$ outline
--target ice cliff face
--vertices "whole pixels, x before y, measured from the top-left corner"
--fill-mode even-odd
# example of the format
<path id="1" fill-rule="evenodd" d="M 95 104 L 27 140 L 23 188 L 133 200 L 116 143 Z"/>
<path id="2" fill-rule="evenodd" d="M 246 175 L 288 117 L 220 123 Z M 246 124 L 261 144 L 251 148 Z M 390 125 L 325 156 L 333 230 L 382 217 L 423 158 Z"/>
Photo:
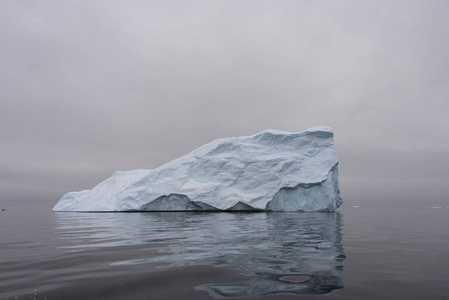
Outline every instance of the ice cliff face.
<path id="1" fill-rule="evenodd" d="M 136 170 L 124 172 L 116 172 L 110 177 L 92 189 L 64 194 L 52 211 L 216 211 L 220 210 L 233 211 L 255 211 L 259 210 L 278 211 L 332 211 L 339 207 L 342 202 L 338 185 L 338 161 L 333 142 L 333 133 L 330 128 L 320 126 L 297 133 L 269 130 L 250 136 L 219 139 L 211 142 L 183 156 L 153 170 Z"/>

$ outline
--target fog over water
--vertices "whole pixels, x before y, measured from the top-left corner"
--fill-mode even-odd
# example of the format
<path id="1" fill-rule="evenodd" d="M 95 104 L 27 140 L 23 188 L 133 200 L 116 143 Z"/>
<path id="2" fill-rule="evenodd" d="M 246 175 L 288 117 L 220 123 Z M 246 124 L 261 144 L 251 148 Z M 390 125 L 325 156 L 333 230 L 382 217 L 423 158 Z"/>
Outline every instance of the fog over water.
<path id="1" fill-rule="evenodd" d="M 0 1 L 0 198 L 3 204 L 25 205 L 25 200 L 50 207 L 66 192 L 90 188 L 111 175 L 114 171 L 157 167 L 216 138 L 254 134 L 268 128 L 297 132 L 320 124 L 334 128 L 336 149 L 340 159 L 340 186 L 345 205 L 376 206 L 449 206 L 446 189 L 449 146 L 449 25 L 447 1 L 109 1 L 7 1 Z"/>

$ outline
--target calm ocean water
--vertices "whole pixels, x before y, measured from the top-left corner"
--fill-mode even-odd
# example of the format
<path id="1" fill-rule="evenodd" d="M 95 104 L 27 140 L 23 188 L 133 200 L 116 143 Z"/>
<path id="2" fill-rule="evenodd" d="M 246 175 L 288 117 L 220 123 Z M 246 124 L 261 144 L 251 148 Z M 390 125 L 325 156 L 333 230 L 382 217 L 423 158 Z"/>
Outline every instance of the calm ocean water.
<path id="1" fill-rule="evenodd" d="M 18 207 L 0 211 L 0 299 L 231 299 L 242 298 L 289 299 L 449 299 L 449 209 L 356 209 L 344 208 L 334 213 L 52 213 L 49 208 Z"/>

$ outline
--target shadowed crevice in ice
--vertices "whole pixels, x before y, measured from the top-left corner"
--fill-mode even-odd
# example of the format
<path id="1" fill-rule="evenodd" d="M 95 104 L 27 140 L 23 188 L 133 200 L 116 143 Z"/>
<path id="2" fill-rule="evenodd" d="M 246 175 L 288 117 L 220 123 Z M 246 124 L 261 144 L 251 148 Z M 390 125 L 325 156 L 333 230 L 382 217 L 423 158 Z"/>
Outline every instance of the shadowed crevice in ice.
<path id="1" fill-rule="evenodd" d="M 207 204 L 200 201 L 191 201 L 188 196 L 180 194 L 173 193 L 168 195 L 161 196 L 154 200 L 146 204 L 142 205 L 139 209 L 133 211 L 148 212 L 178 211 L 221 211 L 213 206 Z"/>
<path id="2" fill-rule="evenodd" d="M 202 207 L 193 202 L 185 195 L 172 193 L 167 196 L 165 195 L 161 196 L 154 200 L 146 204 L 142 205 L 139 209 L 139 211 L 201 211 Z"/>
<path id="3" fill-rule="evenodd" d="M 338 183 L 338 163 L 332 167 L 327 176 L 326 179 L 321 182 L 308 184 L 300 183 L 294 187 L 288 187 L 282 188 L 276 193 L 271 201 L 267 203 L 265 210 L 270 211 L 334 211 L 335 207 L 339 207 L 343 203 L 340 193 Z"/>
<path id="4" fill-rule="evenodd" d="M 231 207 L 225 210 L 221 210 L 212 206 L 207 204 L 200 201 L 191 201 L 186 195 L 178 194 L 169 194 L 168 196 L 164 195 L 146 204 L 141 206 L 138 210 L 129 210 L 136 212 L 155 212 L 172 211 L 176 212 L 185 211 L 198 211 L 221 212 L 229 211 L 238 212 L 261 212 L 264 210 L 255 208 L 249 205 L 239 201 Z"/>
<path id="5" fill-rule="evenodd" d="M 246 212 L 258 212 L 263 211 L 262 209 L 258 209 L 251 206 L 245 203 L 239 201 L 239 202 L 234 205 L 226 210 L 227 211 L 233 211 L 237 212 L 241 211 Z"/>
<path id="6" fill-rule="evenodd" d="M 221 211 L 217 208 L 213 207 L 213 206 L 200 201 L 191 201 L 195 204 L 200 207 L 201 207 L 202 212 L 203 211 L 211 211 L 209 212 L 216 211 Z"/>

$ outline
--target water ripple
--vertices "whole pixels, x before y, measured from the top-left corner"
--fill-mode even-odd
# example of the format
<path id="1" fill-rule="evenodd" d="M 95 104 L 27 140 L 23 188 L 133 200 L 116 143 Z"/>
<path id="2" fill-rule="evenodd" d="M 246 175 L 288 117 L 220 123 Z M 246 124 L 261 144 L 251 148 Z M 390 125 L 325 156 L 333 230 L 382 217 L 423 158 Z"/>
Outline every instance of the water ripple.
<path id="1" fill-rule="evenodd" d="M 58 237 L 68 242 L 60 248 L 69 251 L 80 251 L 94 247 L 104 247 L 152 244 L 151 249 L 159 249 L 159 255 L 150 254 L 146 257 L 110 262 L 113 266 L 165 262 L 164 268 L 196 265 L 229 266 L 236 267 L 245 274 L 257 277 L 247 282 L 227 284 L 207 284 L 196 288 L 205 290 L 215 298 L 235 298 L 267 295 L 283 293 L 310 294 L 324 294 L 343 287 L 342 276 L 342 262 L 345 257 L 341 241 L 341 215 L 337 212 L 329 213 L 173 213 L 84 214 L 58 213 Z"/>

